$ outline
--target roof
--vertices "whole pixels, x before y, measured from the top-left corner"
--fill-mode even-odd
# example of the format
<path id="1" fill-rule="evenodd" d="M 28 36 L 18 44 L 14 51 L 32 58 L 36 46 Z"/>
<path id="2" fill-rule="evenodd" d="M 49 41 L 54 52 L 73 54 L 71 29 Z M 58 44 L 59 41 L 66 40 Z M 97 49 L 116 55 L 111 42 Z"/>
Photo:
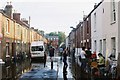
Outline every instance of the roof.
<path id="1" fill-rule="evenodd" d="M 53 36 L 47 35 L 44 37 L 49 38 L 58 38 L 58 36 Z"/>
<path id="2" fill-rule="evenodd" d="M 83 19 L 86 20 L 91 14 L 99 5 L 100 7 L 100 4 L 105 0 L 103 0 L 97 4 L 94 8 L 88 15 L 89 16 L 85 16 L 87 17 Z"/>

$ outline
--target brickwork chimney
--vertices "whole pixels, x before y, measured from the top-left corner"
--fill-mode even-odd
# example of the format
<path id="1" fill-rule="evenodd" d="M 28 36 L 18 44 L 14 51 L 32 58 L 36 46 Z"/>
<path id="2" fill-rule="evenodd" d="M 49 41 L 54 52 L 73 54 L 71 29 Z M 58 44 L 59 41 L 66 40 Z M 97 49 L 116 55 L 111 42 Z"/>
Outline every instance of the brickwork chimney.
<path id="1" fill-rule="evenodd" d="M 31 27 L 31 29 L 34 29 L 34 27 Z"/>
<path id="2" fill-rule="evenodd" d="M 95 9 L 97 7 L 97 3 L 95 3 L 94 6 Z"/>
<path id="3" fill-rule="evenodd" d="M 13 19 L 17 21 L 20 21 L 20 15 L 22 14 L 18 13 L 13 13 Z"/>
<path id="4" fill-rule="evenodd" d="M 22 18 L 21 21 L 27 24 L 28 24 L 28 20 L 27 20 L 24 18 Z"/>
<path id="5" fill-rule="evenodd" d="M 11 19 L 12 15 L 12 8 L 13 8 L 11 4 L 11 2 L 7 2 L 7 5 L 6 5 L 4 10 L 6 15 L 8 15 Z"/>

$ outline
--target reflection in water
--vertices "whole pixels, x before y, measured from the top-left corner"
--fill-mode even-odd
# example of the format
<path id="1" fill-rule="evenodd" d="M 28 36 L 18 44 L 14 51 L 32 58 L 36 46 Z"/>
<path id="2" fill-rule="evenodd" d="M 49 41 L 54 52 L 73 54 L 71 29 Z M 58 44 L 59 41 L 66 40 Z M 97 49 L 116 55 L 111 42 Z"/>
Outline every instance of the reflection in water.
<path id="1" fill-rule="evenodd" d="M 8 62 L 5 64 L 0 66 L 1 67 L 0 70 L 1 74 L 0 72 L 0 80 L 18 80 L 18 79 L 22 74 L 31 70 L 32 69 L 39 68 L 43 68 L 44 67 L 44 63 L 37 63 L 41 61 L 33 62 L 32 63 L 30 59 L 26 59 L 26 60 L 17 61 L 16 63 L 14 62 Z"/>
<path id="2" fill-rule="evenodd" d="M 63 73 L 63 76 L 64 80 L 69 80 L 67 78 L 67 74 L 65 73 Z"/>
<path id="3" fill-rule="evenodd" d="M 63 76 L 64 80 L 67 80 L 67 69 L 65 65 L 63 67 Z"/>
<path id="4" fill-rule="evenodd" d="M 33 69 L 33 70 L 37 68 L 40 68 L 38 69 L 43 68 L 44 68 L 44 64 L 42 60 L 34 60 L 34 63 L 32 60 L 32 62 L 28 59 L 24 60 L 26 61 L 19 61 L 15 63 L 13 62 L 9 62 L 4 65 L 2 65 L 2 80 L 18 80 L 19 77 L 21 77 L 21 73 L 22 74 L 29 71 Z M 73 78 L 71 77 L 72 75 L 71 73 L 70 75 L 70 70 L 68 69 L 67 71 L 69 72 L 66 74 L 62 74 L 63 66 L 62 65 L 62 61 L 59 62 L 61 63 L 58 63 L 60 71 L 59 72 L 60 74 L 58 75 L 63 76 L 59 78 L 64 78 L 64 80 L 69 80 L 66 78 Z M 47 62 L 47 68 L 50 68 L 51 64 L 50 62 Z M 53 69 L 57 69 L 58 68 L 54 66 Z M 54 65 L 57 65 L 57 61 L 56 64 L 54 61 Z"/>
<path id="5" fill-rule="evenodd" d="M 2 64 L 0 64 L 0 80 L 2 79 Z"/>
<path id="6" fill-rule="evenodd" d="M 31 65 L 31 69 L 39 69 L 44 67 L 44 63 L 33 63 L 32 61 Z"/>
<path id="7" fill-rule="evenodd" d="M 30 60 L 28 59 L 27 59 L 23 61 L 19 61 L 15 63 L 13 62 L 7 62 L 6 64 L 2 65 L 2 80 L 9 80 L 7 79 L 12 80 L 17 80 L 18 77 L 20 77 L 20 75 L 30 70 L 31 68 L 30 64 Z"/>

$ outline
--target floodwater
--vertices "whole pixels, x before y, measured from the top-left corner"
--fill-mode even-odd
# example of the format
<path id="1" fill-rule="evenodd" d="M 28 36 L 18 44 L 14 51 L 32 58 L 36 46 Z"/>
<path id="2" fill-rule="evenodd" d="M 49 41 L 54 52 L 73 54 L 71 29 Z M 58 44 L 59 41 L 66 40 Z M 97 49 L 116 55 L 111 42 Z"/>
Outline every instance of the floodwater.
<path id="1" fill-rule="evenodd" d="M 24 73 L 31 71 L 33 69 L 39 68 L 40 69 L 44 68 L 44 64 L 43 61 L 38 60 L 34 61 L 30 62 L 32 61 L 30 59 L 26 59 L 26 60 L 17 61 L 16 63 L 14 62 L 9 62 L 5 64 L 0 66 L 0 71 L 1 69 L 0 74 L 1 74 L 0 77 L 1 80 L 19 80 L 19 79 L 23 74 L 24 76 Z M 58 70 L 58 80 L 64 80 L 62 79 L 69 80 L 74 80 L 72 70 L 71 70 L 72 68 L 70 60 L 70 57 L 68 60 L 68 65 L 69 65 L 67 69 L 67 75 L 64 75 L 63 72 L 63 63 L 61 59 L 60 61 L 60 57 L 56 57 L 54 62 L 53 63 L 53 70 L 54 68 L 57 72 Z M 46 66 L 49 70 L 51 67 L 51 63 L 49 59 L 48 59 L 46 63 Z"/>
<path id="2" fill-rule="evenodd" d="M 20 76 L 22 74 L 29 71 L 31 68 L 31 64 L 29 59 L 26 59 L 26 60 L 15 62 L 17 63 L 13 62 L 7 62 L 6 64 L 2 65 L 1 66 L 1 72 L 0 70 L 1 74 L 1 80 L 17 80 Z"/>

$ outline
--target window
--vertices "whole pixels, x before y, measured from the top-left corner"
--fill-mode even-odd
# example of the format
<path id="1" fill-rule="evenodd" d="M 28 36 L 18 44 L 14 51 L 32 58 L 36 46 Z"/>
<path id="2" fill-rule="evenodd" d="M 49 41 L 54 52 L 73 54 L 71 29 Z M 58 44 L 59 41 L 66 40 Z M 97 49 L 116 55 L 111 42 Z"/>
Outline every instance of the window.
<path id="1" fill-rule="evenodd" d="M 94 50 L 96 53 L 97 49 L 97 43 L 95 39 L 94 44 Z"/>
<path id="2" fill-rule="evenodd" d="M 96 32 L 96 13 L 94 13 L 94 32 Z"/>
<path id="3" fill-rule="evenodd" d="M 43 46 L 34 46 L 30 49 L 33 51 L 43 51 Z"/>
<path id="4" fill-rule="evenodd" d="M 115 0 L 111 0 L 111 21 L 112 23 L 116 21 L 116 13 L 115 10 L 116 12 L 115 7 Z"/>
<path id="5" fill-rule="evenodd" d="M 27 39 L 27 30 L 25 28 L 24 33 L 24 37 L 26 41 Z M 36 35 L 36 40 L 37 38 L 37 33 Z"/>
<path id="6" fill-rule="evenodd" d="M 18 25 L 17 31 L 17 35 L 21 34 L 20 33 L 20 26 Z"/>
<path id="7" fill-rule="evenodd" d="M 104 12 L 104 7 L 103 9 L 103 14 Z"/>
<path id="8" fill-rule="evenodd" d="M 111 50 L 112 50 L 111 52 L 114 56 L 116 52 L 116 44 L 115 37 L 111 38 Z"/>
<path id="9" fill-rule="evenodd" d="M 9 24 L 9 20 L 7 18 L 6 23 L 6 32 L 9 33 L 9 26 L 10 28 Z"/>
<path id="10" fill-rule="evenodd" d="M 103 39 L 103 55 L 105 58 L 106 54 L 106 39 Z"/>
<path id="11" fill-rule="evenodd" d="M 83 26 L 81 26 L 81 39 L 83 39 Z"/>
<path id="12" fill-rule="evenodd" d="M 100 47 L 99 45 L 100 50 L 99 50 L 101 54 L 102 52 L 102 40 L 100 40 Z"/>
<path id="13" fill-rule="evenodd" d="M 87 35 L 89 32 L 89 24 L 87 20 Z"/>
<path id="14" fill-rule="evenodd" d="M 50 39 L 53 40 L 53 38 Z"/>
<path id="15" fill-rule="evenodd" d="M 6 43 L 6 57 L 9 57 L 9 43 Z"/>

